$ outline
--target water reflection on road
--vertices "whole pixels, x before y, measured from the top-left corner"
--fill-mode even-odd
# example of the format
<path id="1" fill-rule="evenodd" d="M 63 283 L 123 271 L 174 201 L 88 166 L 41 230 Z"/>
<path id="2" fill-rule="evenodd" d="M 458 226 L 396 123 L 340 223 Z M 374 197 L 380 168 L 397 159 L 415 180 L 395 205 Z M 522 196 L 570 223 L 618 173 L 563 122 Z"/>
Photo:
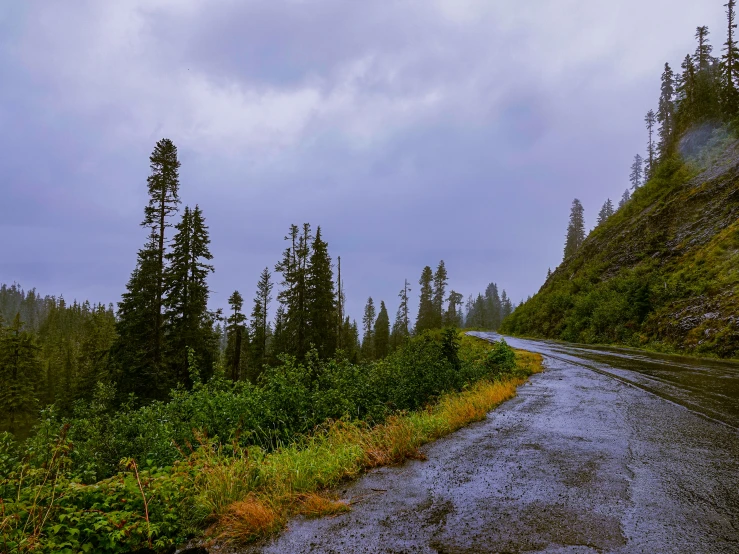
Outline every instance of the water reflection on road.
<path id="1" fill-rule="evenodd" d="M 666 399 L 677 403 L 699 414 L 739 429 L 739 363 L 720 360 L 706 359 L 651 353 L 635 349 L 598 347 L 561 343 L 553 341 L 505 337 L 506 341 L 513 347 L 541 353 L 547 356 L 578 364 L 593 370 L 610 375 Z M 492 340 L 498 340 L 501 336 L 494 333 L 473 332 L 469 334 Z"/>

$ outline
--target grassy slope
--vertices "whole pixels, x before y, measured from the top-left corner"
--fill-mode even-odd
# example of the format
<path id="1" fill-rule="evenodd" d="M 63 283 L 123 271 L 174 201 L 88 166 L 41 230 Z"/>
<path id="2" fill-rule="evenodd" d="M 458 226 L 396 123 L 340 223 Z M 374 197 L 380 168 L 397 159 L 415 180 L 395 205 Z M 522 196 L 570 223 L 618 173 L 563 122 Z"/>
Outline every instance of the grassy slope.
<path id="1" fill-rule="evenodd" d="M 618 343 L 663 350 L 739 358 L 739 143 L 725 139 L 706 148 L 700 158 L 694 158 L 688 163 L 676 158 L 663 163 L 652 180 L 634 194 L 634 198 L 603 225 L 592 232 L 576 255 L 561 264 L 536 295 L 504 322 L 502 331 L 518 335 L 537 336 L 587 343 Z"/>

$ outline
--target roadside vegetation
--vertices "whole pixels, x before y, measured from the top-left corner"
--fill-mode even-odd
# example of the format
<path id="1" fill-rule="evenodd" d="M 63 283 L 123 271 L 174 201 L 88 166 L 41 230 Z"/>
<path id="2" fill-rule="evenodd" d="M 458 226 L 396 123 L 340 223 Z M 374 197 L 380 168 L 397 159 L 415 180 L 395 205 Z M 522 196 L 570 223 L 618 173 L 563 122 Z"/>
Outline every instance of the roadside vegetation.
<path id="1" fill-rule="evenodd" d="M 647 153 L 643 158 L 638 154 L 631 168 L 631 185 L 615 211 L 609 198 L 602 208 L 596 226 L 586 238 L 582 206 L 578 199 L 573 202 L 562 264 L 553 271 L 537 294 L 515 310 L 502 324 L 501 331 L 515 335 L 552 338 L 581 343 L 621 344 L 664 351 L 739 359 L 739 273 L 739 201 L 735 168 L 739 159 L 739 52 L 736 39 L 735 0 L 727 3 L 728 31 L 720 60 L 713 56 L 707 27 L 696 28 L 697 50 L 684 58 L 678 75 L 665 63 L 658 110 L 647 113 Z"/>
<path id="2" fill-rule="evenodd" d="M 424 332 L 383 360 L 355 365 L 340 357 L 321 363 L 312 354 L 304 364 L 285 356 L 282 365 L 266 371 L 257 384 L 230 381 L 217 374 L 204 383 L 197 382 L 191 391 L 175 389 L 169 401 L 113 410 L 102 386 L 91 403 L 71 418 L 61 418 L 49 410 L 30 438 L 18 443 L 8 434 L 0 435 L 0 548 L 3 552 L 122 553 L 145 547 L 163 552 L 196 536 L 221 542 L 246 543 L 279 530 L 291 515 L 320 516 L 350 509 L 330 494 L 330 488 L 373 467 L 422 457 L 418 447 L 483 417 L 497 404 L 515 395 L 516 386 L 542 367 L 539 355 L 513 351 L 504 343 L 493 344 L 449 330 Z"/>

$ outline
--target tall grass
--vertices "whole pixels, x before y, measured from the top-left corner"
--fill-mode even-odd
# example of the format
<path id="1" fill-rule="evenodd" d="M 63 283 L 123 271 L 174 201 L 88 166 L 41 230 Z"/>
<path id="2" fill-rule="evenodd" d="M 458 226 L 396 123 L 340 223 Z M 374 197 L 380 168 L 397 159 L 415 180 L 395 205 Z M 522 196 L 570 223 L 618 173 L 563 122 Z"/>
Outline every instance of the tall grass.
<path id="1" fill-rule="evenodd" d="M 516 374 L 497 380 L 481 380 L 462 392 L 445 394 L 436 403 L 423 409 L 390 417 L 382 424 L 372 427 L 362 422 L 343 420 L 329 422 L 301 443 L 284 447 L 268 454 L 253 448 L 227 462 L 204 466 L 195 483 L 202 503 L 211 508 L 215 523 L 210 534 L 219 540 L 234 543 L 246 543 L 273 533 L 280 529 L 290 517 L 300 514 L 316 517 L 348 510 L 348 506 L 331 496 L 330 489 L 342 482 L 355 478 L 368 469 L 378 466 L 401 463 L 405 460 L 423 458 L 419 447 L 484 418 L 489 411 L 515 395 L 517 387 L 526 381 L 526 375 L 541 371 L 541 355 L 518 351 L 516 356 L 518 369 Z"/>

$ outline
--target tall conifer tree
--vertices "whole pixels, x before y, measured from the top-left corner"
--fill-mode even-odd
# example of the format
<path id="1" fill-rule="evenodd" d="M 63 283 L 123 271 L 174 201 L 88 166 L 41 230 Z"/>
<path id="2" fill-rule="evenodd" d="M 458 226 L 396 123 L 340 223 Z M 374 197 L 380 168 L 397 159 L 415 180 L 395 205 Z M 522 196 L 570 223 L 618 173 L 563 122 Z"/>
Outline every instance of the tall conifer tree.
<path id="1" fill-rule="evenodd" d="M 739 92 L 737 89 L 737 82 L 739 79 L 739 47 L 736 38 L 736 31 L 737 27 L 736 18 L 736 0 L 728 0 L 728 3 L 724 5 L 727 9 L 727 20 L 728 26 L 727 39 L 723 49 L 723 54 L 721 62 L 722 84 L 723 91 L 722 100 L 723 112 L 726 117 L 733 118 L 739 111 Z"/>
<path id="2" fill-rule="evenodd" d="M 383 359 L 388 355 L 390 346 L 390 325 L 389 316 L 384 301 L 381 301 L 380 308 L 377 318 L 374 325 L 374 355 L 375 359 Z"/>
<path id="3" fill-rule="evenodd" d="M 171 226 L 170 218 L 178 211 L 179 199 L 179 173 L 180 163 L 177 156 L 177 149 L 171 140 L 165 138 L 160 140 L 156 145 L 150 157 L 150 163 L 151 175 L 147 178 L 149 197 L 149 202 L 145 209 L 145 217 L 141 225 L 148 228 L 152 229 L 156 242 L 156 291 L 155 305 L 157 316 L 155 327 L 151 331 L 154 336 L 154 349 L 152 356 L 154 365 L 159 366 L 162 360 L 163 338 L 163 316 L 162 312 L 165 288 L 164 278 L 165 264 L 166 229 Z"/>
<path id="4" fill-rule="evenodd" d="M 644 179 L 646 182 L 651 176 L 654 165 L 655 157 L 655 147 L 653 137 L 653 133 L 656 122 L 656 115 L 651 108 L 645 117 L 645 121 L 648 132 L 647 158 L 644 160 L 645 164 Z"/>
<path id="5" fill-rule="evenodd" d="M 448 274 L 443 260 L 441 260 L 438 265 L 433 278 L 433 290 L 434 324 L 434 328 L 441 328 L 443 323 L 443 305 L 446 298 L 446 288 L 448 281 Z"/>
<path id="6" fill-rule="evenodd" d="M 659 141 L 658 148 L 660 159 L 666 158 L 672 145 L 672 141 L 674 126 L 674 74 L 669 64 L 666 62 L 661 81 L 661 92 L 657 115 L 657 120 L 660 125 L 659 130 Z"/>
<path id="7" fill-rule="evenodd" d="M 423 270 L 419 282 L 420 287 L 419 306 L 416 322 L 415 331 L 419 335 L 422 331 L 435 328 L 436 320 L 435 314 L 434 299 L 433 282 L 434 276 L 430 266 L 426 266 Z"/>
<path id="8" fill-rule="evenodd" d="M 307 289 L 308 333 L 308 342 L 314 345 L 320 357 L 327 358 L 333 356 L 337 346 L 337 324 L 336 320 L 337 312 L 332 266 L 327 243 L 322 239 L 320 225 L 311 244 L 312 251 L 307 269 L 306 284 Z"/>
<path id="9" fill-rule="evenodd" d="M 570 219 L 567 232 L 564 253 L 564 259 L 571 257 L 580 247 L 584 241 L 585 237 L 584 212 L 583 206 L 578 199 L 574 199 L 572 205 Z"/>
<path id="10" fill-rule="evenodd" d="M 643 169 L 642 165 L 643 161 L 642 157 L 638 154 L 636 154 L 633 163 L 632 162 L 630 177 L 629 177 L 633 190 L 638 189 L 642 184 L 642 175 Z"/>
<path id="11" fill-rule="evenodd" d="M 194 350 L 200 368 L 209 371 L 213 364 L 215 351 L 217 347 L 214 332 L 214 318 L 207 306 L 210 292 L 207 282 L 208 275 L 215 270 L 209 262 L 214 258 L 209 249 L 210 242 L 209 233 L 201 209 L 197 206 L 192 210 L 186 207 L 181 221 L 176 227 L 176 233 L 173 239 L 171 252 L 166 256 L 169 263 L 164 276 L 165 289 L 167 294 L 165 302 L 167 360 L 171 378 L 176 383 L 188 383 L 188 347 Z"/>
<path id="12" fill-rule="evenodd" d="M 365 306 L 363 320 L 363 327 L 364 333 L 361 348 L 363 356 L 366 360 L 374 359 L 375 348 L 374 343 L 374 327 L 376 316 L 376 312 L 373 299 L 369 297 Z"/>
<path id="13" fill-rule="evenodd" d="M 607 221 L 614 213 L 613 203 L 611 202 L 610 197 L 604 204 L 599 214 L 597 222 L 598 227 Z"/>
<path id="14" fill-rule="evenodd" d="M 262 272 L 257 285 L 257 289 L 251 314 L 251 361 L 250 365 L 251 369 L 254 374 L 252 380 L 256 380 L 267 360 L 268 354 L 268 342 L 271 332 L 270 325 L 268 321 L 269 305 L 272 300 L 272 295 L 273 285 L 269 268 L 265 268 Z"/>
<path id="15" fill-rule="evenodd" d="M 240 380 L 246 373 L 246 366 L 243 354 L 245 354 L 246 324 L 246 316 L 242 313 L 243 305 L 243 298 L 239 291 L 234 291 L 228 300 L 231 312 L 227 320 L 227 343 L 225 365 L 228 377 L 234 381 Z"/>

